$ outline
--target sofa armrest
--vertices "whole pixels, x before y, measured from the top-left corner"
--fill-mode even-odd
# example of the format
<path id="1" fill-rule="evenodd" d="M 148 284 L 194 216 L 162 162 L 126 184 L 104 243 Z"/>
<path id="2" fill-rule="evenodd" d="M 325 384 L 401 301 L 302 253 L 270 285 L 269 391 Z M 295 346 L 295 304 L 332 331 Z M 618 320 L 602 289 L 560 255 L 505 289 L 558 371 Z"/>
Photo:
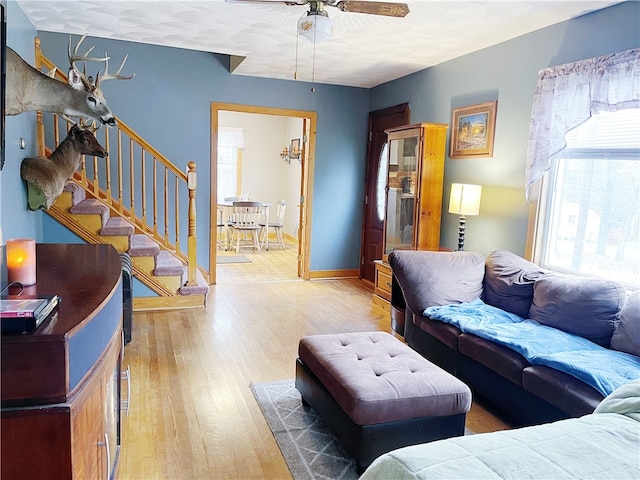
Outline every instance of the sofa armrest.
<path id="1" fill-rule="evenodd" d="M 405 300 L 410 309 L 416 314 L 422 314 L 426 307 L 473 301 L 482 295 L 482 285 L 484 274 L 484 257 L 478 253 L 460 251 L 452 252 L 400 250 L 395 250 L 389 254 L 389 263 L 401 289 Z"/>

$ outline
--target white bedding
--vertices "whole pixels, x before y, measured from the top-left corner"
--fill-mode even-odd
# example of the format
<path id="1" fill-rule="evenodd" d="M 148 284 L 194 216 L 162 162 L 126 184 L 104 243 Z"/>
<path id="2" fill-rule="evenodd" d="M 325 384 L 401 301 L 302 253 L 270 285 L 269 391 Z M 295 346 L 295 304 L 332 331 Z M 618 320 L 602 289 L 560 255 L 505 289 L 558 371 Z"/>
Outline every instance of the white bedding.
<path id="1" fill-rule="evenodd" d="M 505 431 L 459 437 L 398 449 L 379 457 L 362 475 L 361 480 L 422 479 L 608 479 L 640 479 L 640 380 L 631 382 L 616 390 L 602 401 L 594 413 L 581 418 L 564 420 L 548 424 Z"/>

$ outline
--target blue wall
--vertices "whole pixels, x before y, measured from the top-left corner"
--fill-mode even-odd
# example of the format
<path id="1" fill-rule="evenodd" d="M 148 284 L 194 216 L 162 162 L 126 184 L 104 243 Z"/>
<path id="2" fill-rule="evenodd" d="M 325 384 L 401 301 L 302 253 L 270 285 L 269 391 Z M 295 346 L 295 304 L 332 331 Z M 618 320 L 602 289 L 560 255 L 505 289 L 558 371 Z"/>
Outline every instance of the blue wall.
<path id="1" fill-rule="evenodd" d="M 103 91 L 113 111 L 182 169 L 191 160 L 197 161 L 199 174 L 198 219 L 199 264 L 208 265 L 209 200 L 207 196 L 210 158 L 209 109 L 211 101 L 314 111 L 318 112 L 318 122 L 310 262 L 312 270 L 357 269 L 359 258 L 368 112 L 409 101 L 412 122 L 449 123 L 452 108 L 498 99 L 495 151 L 492 159 L 446 160 L 441 245 L 452 249 L 456 247 L 458 218 L 447 213 L 449 185 L 453 182 L 479 183 L 485 186 L 480 216 L 467 218 L 466 248 L 486 254 L 499 247 L 523 254 L 526 234 L 527 212 L 524 196 L 524 167 L 532 99 L 539 68 L 632 48 L 640 45 L 640 3 L 626 2 L 459 58 L 369 90 L 316 84 L 316 93 L 310 93 L 310 83 L 263 79 L 228 74 L 225 56 L 202 52 L 87 37 L 86 45 L 96 45 L 96 52 L 108 51 L 116 67 L 126 52 L 130 56 L 123 73 L 136 72 L 134 80 L 105 82 Z M 26 236 L 49 242 L 75 240 L 44 213 L 26 211 L 26 192 L 18 174 L 21 158 L 34 153 L 35 115 L 31 113 L 7 118 L 7 163 L 0 174 L 1 222 L 5 237 Z M 14 1 L 8 1 L 8 43 L 32 63 L 35 31 Z M 67 35 L 39 32 L 44 53 L 58 65 L 66 65 Z M 28 138 L 28 150 L 18 149 L 18 138 Z"/>
<path id="2" fill-rule="evenodd" d="M 358 269 L 362 207 L 369 105 L 369 90 L 358 88 L 318 85 L 312 94 L 309 83 L 231 75 L 226 68 L 227 57 L 204 52 L 87 37 L 83 45 L 96 45 L 95 52 L 107 52 L 112 59 L 112 68 L 116 68 L 126 53 L 129 57 L 123 73 L 135 72 L 135 78 L 128 81 L 111 81 L 103 83 L 103 91 L 112 111 L 181 169 L 192 159 L 198 166 L 198 263 L 208 267 L 210 148 L 210 102 L 222 102 L 318 112 L 317 144 L 314 177 L 311 250 L 310 261 L 311 270 Z M 43 53 L 57 65 L 65 65 L 69 35 L 39 32 Z M 278 152 L 272 152 L 274 164 L 279 161 Z M 98 65 L 88 65 L 97 71 Z M 54 220 L 46 219 L 45 226 Z"/>
<path id="3" fill-rule="evenodd" d="M 42 241 L 42 219 L 44 215 L 40 212 L 30 212 L 27 208 L 26 189 L 20 175 L 20 164 L 23 158 L 35 154 L 36 146 L 33 140 L 35 136 L 35 113 L 31 112 L 15 116 L 6 116 L 5 147 L 5 164 L 3 169 L 0 173 L 0 226 L 2 230 L 4 240 L 11 238 L 33 238 L 38 241 Z M 7 43 L 25 59 L 33 65 L 34 58 L 33 38 L 37 33 L 25 15 L 15 2 L 9 1 L 7 5 Z M 27 139 L 27 148 L 23 150 L 19 147 L 20 138 Z"/>
<path id="4" fill-rule="evenodd" d="M 524 195 L 525 162 L 533 95 L 539 70 L 546 67 L 629 49 L 640 46 L 640 2 L 627 2 L 570 21 L 561 23 L 467 55 L 371 89 L 371 111 L 406 102 L 410 104 L 412 122 L 434 122 L 451 124 L 451 109 L 494 100 L 498 100 L 494 154 L 492 158 L 460 159 L 446 159 L 441 238 L 441 245 L 455 250 L 457 243 L 458 216 L 448 214 L 450 183 L 473 183 L 484 185 L 480 216 L 467 218 L 465 249 L 479 251 L 485 255 L 495 249 L 503 248 L 524 254 L 528 213 Z"/>

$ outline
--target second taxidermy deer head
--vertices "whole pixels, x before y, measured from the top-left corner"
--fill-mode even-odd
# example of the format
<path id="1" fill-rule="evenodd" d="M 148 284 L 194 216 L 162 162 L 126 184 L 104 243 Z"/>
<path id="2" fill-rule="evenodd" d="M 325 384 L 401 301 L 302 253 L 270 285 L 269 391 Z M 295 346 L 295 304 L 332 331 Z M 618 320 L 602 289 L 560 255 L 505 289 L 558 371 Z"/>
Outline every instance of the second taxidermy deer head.
<path id="1" fill-rule="evenodd" d="M 135 74 L 124 76 L 120 73 L 127 59 L 127 55 L 114 75 L 108 72 L 108 56 L 101 58 L 90 57 L 93 46 L 83 55 L 78 55 L 78 50 L 86 35 L 78 41 L 72 52 L 70 36 L 68 54 L 70 66 L 67 84 L 42 73 L 28 64 L 12 48 L 6 47 L 7 60 L 6 69 L 6 98 L 5 115 L 17 115 L 23 112 L 37 110 L 79 117 L 115 127 L 116 120 L 105 100 L 100 87 L 102 81 L 113 79 L 132 79 Z M 105 61 L 105 70 L 98 72 L 95 81 L 80 71 L 75 64 L 80 61 Z"/>
<path id="2" fill-rule="evenodd" d="M 93 134 L 95 130 L 77 125 L 73 125 L 69 131 L 67 136 L 59 145 L 49 158 L 40 157 L 24 158 L 21 164 L 21 177 L 28 183 L 29 209 L 36 210 L 43 207 L 48 209 L 63 191 L 65 185 L 72 177 L 74 173 L 80 167 L 83 154 L 104 158 L 108 156 L 108 152 L 100 144 Z M 33 196 L 32 191 L 37 192 Z M 38 188 L 33 189 L 32 185 Z"/>

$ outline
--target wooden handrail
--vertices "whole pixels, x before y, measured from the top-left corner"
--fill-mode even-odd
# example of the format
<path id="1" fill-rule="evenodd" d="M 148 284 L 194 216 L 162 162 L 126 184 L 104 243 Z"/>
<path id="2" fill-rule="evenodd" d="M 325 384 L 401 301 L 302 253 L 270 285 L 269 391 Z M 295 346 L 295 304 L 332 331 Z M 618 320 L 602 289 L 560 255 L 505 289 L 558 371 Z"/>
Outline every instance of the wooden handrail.
<path id="1" fill-rule="evenodd" d="M 196 224 L 196 162 L 188 162 L 188 172 L 183 172 L 118 117 L 116 127 L 112 129 L 104 128 L 104 136 L 98 139 L 111 154 L 106 163 L 94 156 L 89 168 L 84 157 L 80 171 L 74 174 L 74 179 L 88 194 L 104 203 L 112 212 L 128 220 L 134 226 L 136 233 L 142 233 L 153 239 L 161 248 L 170 252 L 187 265 L 188 277 L 186 285 L 191 286 L 197 285 Z M 42 112 L 36 112 L 38 150 L 44 157 L 47 139 L 57 146 L 71 125 L 55 113 L 44 116 Z M 49 71 L 57 67 L 43 55 L 40 48 L 40 40 L 35 38 L 35 59 L 36 69 Z M 186 232 L 180 232 L 180 198 L 188 198 L 187 209 L 188 223 Z M 57 68 L 54 76 L 65 83 L 68 77 Z M 187 235 L 187 252 L 181 249 L 180 235 Z M 152 202 L 152 219 L 147 216 L 147 203 Z M 114 142 L 117 146 L 115 152 L 110 151 L 111 137 L 116 137 Z M 147 185 L 152 181 L 151 198 L 147 198 Z M 128 205 L 125 199 L 126 192 L 129 198 Z M 169 228 L 173 221 L 175 229 Z M 114 166 L 113 153 L 116 157 Z"/>

